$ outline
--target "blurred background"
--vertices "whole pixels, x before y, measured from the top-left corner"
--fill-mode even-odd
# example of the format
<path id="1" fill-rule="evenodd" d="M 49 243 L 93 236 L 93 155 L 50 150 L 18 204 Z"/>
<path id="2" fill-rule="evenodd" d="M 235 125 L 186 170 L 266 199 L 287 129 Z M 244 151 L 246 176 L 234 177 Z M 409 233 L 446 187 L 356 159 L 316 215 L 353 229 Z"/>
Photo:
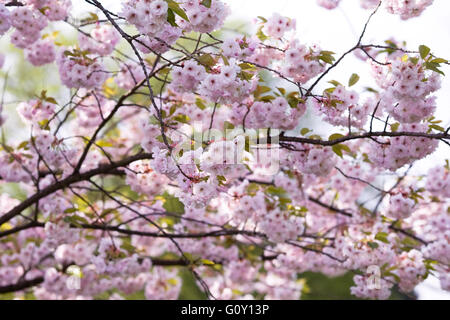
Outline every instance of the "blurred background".
<path id="1" fill-rule="evenodd" d="M 319 44 L 322 49 L 332 51 L 339 56 L 350 48 L 355 45 L 365 23 L 371 12 L 360 8 L 358 0 L 343 0 L 337 9 L 330 11 L 318 6 L 315 0 L 244 0 L 222 0 L 230 6 L 232 14 L 227 21 L 225 27 L 231 33 L 235 30 L 251 33 L 256 29 L 256 16 L 270 17 L 274 12 L 296 19 L 297 27 L 297 37 L 303 44 Z M 0 53 L 6 54 L 6 64 L 0 71 L 0 87 L 4 93 L 2 99 L 4 106 L 4 114 L 9 115 L 2 129 L 8 142 L 13 143 L 27 138 L 28 134 L 15 111 L 18 101 L 29 99 L 44 90 L 48 90 L 48 95 L 64 101 L 70 94 L 69 90 L 62 88 L 59 82 L 56 66 L 34 67 L 23 58 L 22 50 L 15 49 L 9 42 L 5 35 L 0 40 Z M 449 18 L 450 0 L 436 0 L 420 17 L 403 21 L 397 16 L 389 14 L 382 7 L 370 22 L 363 44 L 384 44 L 385 40 L 393 38 L 399 41 L 406 41 L 408 49 L 417 50 L 418 46 L 423 44 L 428 46 L 436 56 L 450 59 L 450 22 Z M 349 289 L 353 283 L 351 274 L 332 279 L 318 274 L 308 273 L 301 276 L 305 281 L 305 289 L 301 299 L 353 299 Z M 349 55 L 322 83 L 332 79 L 345 83 L 352 73 L 358 73 L 361 79 L 355 87 L 357 90 L 369 86 L 374 86 L 368 65 Z M 430 276 L 424 283 L 417 287 L 414 298 L 394 292 L 391 299 L 450 299 L 450 293 L 441 290 L 438 279 Z M 442 83 L 442 88 L 437 94 L 437 118 L 443 121 L 442 127 L 450 127 L 450 78 L 446 77 Z M 55 23 L 44 31 L 57 37 L 57 41 L 65 45 L 76 44 L 77 31 L 63 23 Z M 425 174 L 429 167 L 443 163 L 449 151 L 442 145 L 436 153 L 419 162 L 414 169 L 416 174 Z M 203 298 L 189 274 L 184 274 L 185 281 L 180 298 L 185 299 Z M 73 0 L 74 16 L 83 16 L 93 11 L 93 7 L 80 0 Z M 101 0 L 105 7 L 113 11 L 120 10 L 120 0 Z M 448 66 L 442 70 L 447 74 L 450 70 Z M 311 117 L 303 121 L 315 121 Z M 314 128 L 319 134 L 322 128 Z M 317 90 L 327 88 L 318 86 Z M 308 123 L 309 128 L 315 126 Z M 59 30 L 63 32 L 52 34 Z M 127 50 L 125 44 L 123 50 Z"/>

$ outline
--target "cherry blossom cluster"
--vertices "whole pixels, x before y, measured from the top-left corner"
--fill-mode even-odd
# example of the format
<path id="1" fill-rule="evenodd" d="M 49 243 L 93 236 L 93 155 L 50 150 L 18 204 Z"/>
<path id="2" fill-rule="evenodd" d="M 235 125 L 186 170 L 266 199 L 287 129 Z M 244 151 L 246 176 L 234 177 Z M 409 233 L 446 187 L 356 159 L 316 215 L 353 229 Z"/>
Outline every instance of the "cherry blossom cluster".
<path id="1" fill-rule="evenodd" d="M 151 168 L 149 161 L 141 161 L 137 162 L 133 162 L 127 171 L 127 177 L 126 181 L 134 191 L 144 194 L 152 195 L 156 195 L 161 193 L 163 186 L 167 183 L 165 176 L 155 173 Z"/>
<path id="2" fill-rule="evenodd" d="M 258 41 L 254 38 L 248 39 L 245 37 L 238 37 L 234 38 L 229 38 L 225 40 L 222 45 L 223 54 L 227 57 L 234 58 L 244 59 L 253 55 L 258 47 Z"/>
<path id="3" fill-rule="evenodd" d="M 275 13 L 268 20 L 266 24 L 265 22 L 264 29 L 265 33 L 270 36 L 276 38 L 282 38 L 285 34 L 287 32 L 293 30 L 295 30 L 296 26 L 296 21 L 291 19 L 287 17 L 285 17 Z"/>
<path id="4" fill-rule="evenodd" d="M 90 35 L 86 35 L 82 33 L 79 33 L 79 45 L 82 50 L 86 50 L 92 53 L 104 56 L 111 54 L 121 38 L 119 34 L 116 29 L 109 25 L 101 25 L 93 29 L 90 33 Z"/>
<path id="5" fill-rule="evenodd" d="M 240 66 L 234 61 L 230 61 L 229 65 L 225 65 L 220 68 L 220 72 L 208 74 L 205 78 L 199 85 L 198 92 L 212 102 L 220 102 L 227 103 L 240 102 L 251 92 L 255 90 L 257 77 L 252 78 L 252 80 L 242 79 Z"/>
<path id="6" fill-rule="evenodd" d="M 236 105 L 233 111 L 236 110 L 237 115 L 236 116 L 237 122 L 242 123 L 243 119 L 242 115 L 247 114 L 246 119 L 246 125 L 250 128 L 272 128 L 288 130 L 294 129 L 300 117 L 304 115 L 306 111 L 306 106 L 299 103 L 294 109 L 289 105 L 285 98 L 279 97 L 270 102 L 266 102 L 258 101 L 253 103 L 250 108 L 249 112 L 244 114 L 240 105 Z"/>
<path id="7" fill-rule="evenodd" d="M 76 114 L 78 119 L 79 124 L 81 125 L 81 129 L 95 128 L 102 122 L 103 118 L 109 115 L 114 106 L 114 102 L 110 100 L 103 96 L 94 95 L 90 94 L 86 94 L 80 98 L 74 99 L 78 102 L 79 106 L 76 110 Z M 79 91 L 83 94 L 83 89 Z"/>
<path id="8" fill-rule="evenodd" d="M 318 46 L 308 47 L 299 43 L 298 41 L 294 41 L 285 52 L 285 58 L 281 68 L 281 72 L 288 77 L 292 78 L 293 80 L 301 83 L 305 83 L 325 70 L 325 64 L 319 60 L 321 50 Z"/>
<path id="9" fill-rule="evenodd" d="M 11 10 L 7 9 L 4 4 L 0 4 L 0 34 L 4 34 L 10 27 L 14 27 L 15 30 L 11 36 L 11 42 L 16 46 L 23 49 L 26 48 L 34 43 L 40 38 L 41 32 L 48 24 L 49 21 L 65 20 L 71 7 L 71 0 L 56 0 L 34 1 L 25 1 L 23 6 L 13 6 Z"/>
<path id="10" fill-rule="evenodd" d="M 310 174 L 318 176 L 327 176 L 331 171 L 335 165 L 337 160 L 335 154 L 329 148 L 315 147 L 305 146 L 301 144 L 295 144 L 293 149 L 298 151 L 291 153 L 281 158 L 281 164 L 290 167 L 294 167 L 298 171 L 305 174 Z"/>
<path id="11" fill-rule="evenodd" d="M 380 166 L 390 170 L 395 170 L 415 160 L 423 158 L 435 151 L 438 145 L 438 142 L 422 137 L 395 137 L 387 139 L 379 139 L 376 143 L 375 141 L 371 142 L 369 157 L 371 161 Z M 424 124 L 402 124 L 400 130 L 407 132 L 424 132 L 429 128 Z"/>
<path id="12" fill-rule="evenodd" d="M 386 8 L 390 13 L 399 15 L 404 20 L 415 17 L 420 16 L 425 9 L 433 3 L 433 0 L 416 0 L 412 1 L 406 0 L 387 0 L 386 3 Z"/>
<path id="13" fill-rule="evenodd" d="M 373 98 L 369 98 L 362 102 L 360 101 L 359 94 L 353 90 L 346 89 L 343 85 L 340 84 L 333 88 L 331 88 L 333 92 L 327 92 L 325 97 L 321 99 L 314 99 L 312 102 L 318 114 L 322 116 L 325 121 L 337 126 L 347 126 L 349 123 L 356 127 L 363 127 L 367 122 L 368 118 L 375 109 L 376 107 L 376 102 Z"/>
<path id="14" fill-rule="evenodd" d="M 317 3 L 318 5 L 330 10 L 337 8 L 341 0 L 317 0 Z"/>
<path id="15" fill-rule="evenodd" d="M 132 0 L 124 2 L 121 14 L 122 16 L 126 17 L 128 22 L 136 26 L 141 33 L 146 35 L 157 36 L 160 31 L 162 31 L 165 26 L 166 22 L 168 6 L 167 2 L 162 0 L 147 1 L 143 0 Z"/>
<path id="16" fill-rule="evenodd" d="M 15 31 L 11 37 L 11 42 L 20 48 L 24 48 L 33 43 L 39 39 L 41 30 L 45 28 L 48 24 L 47 20 L 41 12 L 37 10 L 34 10 L 29 7 L 23 6 L 25 7 L 18 7 L 12 10 L 11 15 L 11 26 L 15 27 Z"/>
<path id="17" fill-rule="evenodd" d="M 55 48 L 53 42 L 50 40 L 39 40 L 27 47 L 25 54 L 28 60 L 35 66 L 40 66 L 51 63 L 56 59 L 56 53 Z"/>
<path id="18" fill-rule="evenodd" d="M 35 99 L 36 100 L 31 100 L 27 102 L 23 102 L 19 104 L 18 109 L 19 114 L 21 115 L 23 119 L 27 121 L 32 123 L 37 124 L 42 121 L 50 118 L 55 112 L 57 106 L 53 103 L 48 101 Z"/>
<path id="19" fill-rule="evenodd" d="M 390 197 L 389 214 L 392 218 L 399 219 L 403 219 L 408 218 L 411 214 L 413 210 L 414 205 L 415 205 L 414 201 L 410 198 L 406 197 L 400 193 L 393 195 Z"/>
<path id="20" fill-rule="evenodd" d="M 0 3 L 0 35 L 2 35 L 10 29 L 11 25 L 11 21 L 10 12 L 5 6 L 3 3 Z"/>
<path id="21" fill-rule="evenodd" d="M 144 72 L 141 66 L 135 63 L 130 64 L 125 64 L 122 66 L 120 71 L 115 78 L 115 82 L 116 82 L 118 86 L 126 90 L 130 90 L 131 89 L 145 78 Z"/>
<path id="22" fill-rule="evenodd" d="M 191 30 L 203 33 L 211 32 L 221 27 L 223 24 L 230 11 L 226 4 L 219 0 L 211 1 L 211 5 L 207 6 L 201 3 L 201 1 L 191 0 L 181 0 L 181 6 L 185 11 L 189 19 L 189 22 L 182 20 L 179 24 L 188 31 L 192 31 Z"/>
<path id="23" fill-rule="evenodd" d="M 173 79 L 170 86 L 174 91 L 179 92 L 183 92 L 195 90 L 199 84 L 206 76 L 205 68 L 194 61 L 186 61 L 182 67 L 174 67 L 172 73 Z"/>
<path id="24" fill-rule="evenodd" d="M 147 37 L 143 36 L 139 37 L 136 46 L 141 52 L 146 53 L 156 52 L 157 53 L 164 53 L 169 50 L 172 45 L 180 38 L 181 34 L 181 29 L 173 26 L 167 25 L 164 30 L 159 33 L 157 37 Z"/>
<path id="25" fill-rule="evenodd" d="M 426 8 L 433 4 L 433 0 L 388 0 L 386 1 L 382 1 L 385 5 L 386 9 L 389 13 L 399 15 L 401 19 L 405 20 L 416 17 L 420 16 Z M 331 10 L 337 8 L 341 0 L 317 0 L 317 4 L 327 9 Z M 361 7 L 365 9 L 371 9 L 375 8 L 380 4 L 381 0 L 361 0 L 360 3 Z"/>
<path id="26" fill-rule="evenodd" d="M 0 36 L 23 50 L 25 59 L 47 75 L 57 66 L 61 88 L 39 86 L 39 92 L 16 93 L 6 81 L 0 116 L 0 290 L 17 299 L 29 295 L 37 299 L 177 299 L 185 294 L 184 285 L 195 286 L 209 299 L 300 299 L 308 286 L 307 271 L 334 277 L 352 273 L 354 285 L 348 290 L 356 297 L 366 299 L 388 299 L 394 291 L 409 294 L 429 276 L 438 276 L 443 290 L 450 290 L 450 169 L 448 161 L 429 165 L 431 157 L 440 157 L 439 148 L 448 146 L 450 135 L 436 112 L 443 71 L 449 62 L 422 45 L 417 50 L 391 38 L 383 44 L 367 44 L 364 32 L 358 44 L 339 59 L 328 47 L 301 42 L 296 35 L 296 20 L 276 14 L 255 20 L 255 29 L 244 36 L 240 31 L 211 33 L 221 28 L 230 10 L 221 0 L 123 0 L 120 12 L 111 12 L 96 1 L 88 1 L 92 11 L 87 18 L 71 17 L 70 0 L 23 0 L 21 5 L 0 5 Z M 366 91 L 356 84 L 361 76 L 352 73 L 347 85 L 337 71 L 342 60 L 354 58 L 367 62 Z M 433 1 L 386 1 L 388 11 L 406 19 L 420 15 Z M 20 140 L 10 136 L 10 119 L 20 119 L 24 127 Z M 70 45 L 60 44 L 66 33 L 59 23 L 77 32 Z M 317 0 L 318 5 L 334 10 L 341 1 Z M 363 0 L 361 6 L 373 10 L 380 2 Z M 427 175 L 414 165 L 420 160 L 428 171 Z"/>
<path id="27" fill-rule="evenodd" d="M 381 98 L 381 107 L 383 108 L 397 120 L 406 123 L 418 122 L 431 116 L 436 108 L 435 103 L 435 97 L 429 95 L 440 88 L 440 74 L 433 72 L 427 72 L 422 62 L 415 63 L 411 61 L 404 62 L 403 59 L 397 59 L 392 62 L 390 72 L 383 74 L 379 65 L 373 67 L 378 82 L 385 90 Z"/>
<path id="28" fill-rule="evenodd" d="M 366 298 L 382 300 L 388 299 L 391 294 L 392 283 L 384 279 L 379 279 L 379 285 L 371 287 L 366 284 L 371 281 L 371 276 L 367 276 L 355 275 L 353 279 L 355 286 L 351 287 L 351 293 L 357 297 L 362 298 Z"/>
<path id="29" fill-rule="evenodd" d="M 90 89 L 101 86 L 107 77 L 107 73 L 104 72 L 102 63 L 96 60 L 83 55 L 75 54 L 73 55 L 62 49 L 57 55 L 56 60 L 59 70 L 61 80 L 63 84 L 70 88 L 83 88 Z"/>
<path id="30" fill-rule="evenodd" d="M 432 194 L 436 196 L 449 197 L 450 195 L 449 187 L 450 185 L 450 174 L 449 169 L 444 167 L 439 166 L 430 169 L 427 174 L 427 190 Z"/>

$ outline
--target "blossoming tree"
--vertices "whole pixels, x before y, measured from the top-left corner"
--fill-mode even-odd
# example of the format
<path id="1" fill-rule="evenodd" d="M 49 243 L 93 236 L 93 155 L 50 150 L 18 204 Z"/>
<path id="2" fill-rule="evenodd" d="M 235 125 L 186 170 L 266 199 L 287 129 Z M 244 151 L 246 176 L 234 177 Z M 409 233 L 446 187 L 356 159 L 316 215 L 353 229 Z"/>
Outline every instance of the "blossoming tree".
<path id="1" fill-rule="evenodd" d="M 433 0 L 360 0 L 368 18 L 352 48 L 339 57 L 329 49 L 295 39 L 295 20 L 275 14 L 270 17 L 259 17 L 255 34 L 217 35 L 230 11 L 224 2 L 217 0 L 123 0 L 120 12 L 114 12 L 100 0 L 86 0 L 93 10 L 88 18 L 71 15 L 71 0 L 0 0 L 0 34 L 13 44 L 33 66 L 56 64 L 60 80 L 71 96 L 65 101 L 50 96 L 46 90 L 17 103 L 16 111 L 29 128 L 29 138 L 20 143 L 10 143 L 2 131 L 0 154 L 0 185 L 16 185 L 26 196 L 19 199 L 4 191 L 0 196 L 0 293 L 32 293 L 37 299 L 105 298 L 118 299 L 143 291 L 147 299 L 177 299 L 183 284 L 178 271 L 182 269 L 190 273 L 209 299 L 299 299 L 303 285 L 297 275 L 306 271 L 319 272 L 331 277 L 350 272 L 355 275 L 351 294 L 361 298 L 388 299 L 394 287 L 408 294 L 431 273 L 439 277 L 443 290 L 450 290 L 450 163 L 433 163 L 427 177 L 410 174 L 415 162 L 433 153 L 440 146 L 450 146 L 450 131 L 434 116 L 437 92 L 448 61 L 435 55 L 426 45 L 411 49 L 393 39 L 381 44 L 366 43 L 365 33 L 378 9 L 408 19 L 418 16 L 432 4 Z M 358 92 L 352 88 L 361 77 L 355 72 L 348 81 L 332 71 L 345 59 L 363 59 L 372 71 L 372 89 Z M 315 114 L 331 129 L 326 136 L 299 125 L 306 112 Z M 65 24 L 79 33 L 75 45 L 63 45 L 53 32 Z M 318 5 L 334 10 L 340 0 L 317 0 Z M 0 126 L 12 116 L 0 105 Z M 329 88 L 318 91 L 318 86 L 328 81 Z M 380 184 L 378 177 L 386 178 L 388 183 Z"/>

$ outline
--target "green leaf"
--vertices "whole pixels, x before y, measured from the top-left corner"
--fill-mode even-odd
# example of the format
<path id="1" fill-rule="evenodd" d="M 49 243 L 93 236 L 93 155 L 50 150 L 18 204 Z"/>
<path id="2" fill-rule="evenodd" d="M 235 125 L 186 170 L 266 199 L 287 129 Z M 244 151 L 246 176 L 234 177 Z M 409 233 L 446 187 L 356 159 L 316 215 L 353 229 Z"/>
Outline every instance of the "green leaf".
<path id="1" fill-rule="evenodd" d="M 335 80 L 330 80 L 332 81 L 328 81 L 328 83 L 333 84 L 336 88 L 336 86 L 341 85 L 341 83 Z"/>
<path id="2" fill-rule="evenodd" d="M 90 23 L 98 21 L 99 19 L 98 15 L 92 12 L 89 12 L 89 17 L 87 18 L 82 19 L 81 22 L 84 23 Z"/>
<path id="3" fill-rule="evenodd" d="M 367 243 L 370 248 L 375 249 L 379 247 L 378 243 L 374 242 L 369 242 Z"/>
<path id="4" fill-rule="evenodd" d="M 332 134 L 328 139 L 330 141 L 331 141 L 343 138 L 344 136 L 344 135 L 337 133 L 336 134 Z"/>
<path id="5" fill-rule="evenodd" d="M 29 142 L 30 141 L 24 141 L 16 148 L 19 149 L 25 149 L 27 146 Z"/>
<path id="6" fill-rule="evenodd" d="M 434 129 L 441 132 L 445 132 L 445 129 L 443 127 L 433 124 L 434 125 L 430 125 L 429 128 Z"/>
<path id="7" fill-rule="evenodd" d="M 321 50 L 320 55 L 316 56 L 318 57 L 314 57 L 311 59 L 316 59 L 324 61 L 325 63 L 332 64 L 335 60 L 335 58 L 333 56 L 334 52 L 330 51 L 322 51 Z"/>
<path id="8" fill-rule="evenodd" d="M 271 95 L 267 95 L 267 96 L 262 97 L 258 100 L 266 102 L 271 102 L 271 101 L 276 99 L 275 97 Z"/>
<path id="9" fill-rule="evenodd" d="M 195 102 L 198 108 L 201 108 L 199 109 L 203 110 L 207 107 L 206 106 L 203 101 L 202 99 L 198 98 L 196 98 L 196 102 Z"/>
<path id="10" fill-rule="evenodd" d="M 110 142 L 104 140 L 100 140 L 95 143 L 95 144 L 100 147 L 112 147 L 115 145 Z"/>
<path id="11" fill-rule="evenodd" d="M 175 15 L 172 9 L 169 8 L 167 12 L 167 21 L 170 25 L 174 27 L 178 27 L 177 23 L 175 21 Z"/>
<path id="12" fill-rule="evenodd" d="M 422 59 L 425 59 L 427 57 L 430 52 L 430 48 L 428 48 L 428 47 L 424 45 L 420 45 L 419 48 L 420 55 Z"/>
<path id="13" fill-rule="evenodd" d="M 410 60 L 414 65 L 417 65 L 419 61 L 420 60 L 416 57 L 411 57 Z"/>
<path id="14" fill-rule="evenodd" d="M 269 39 L 269 37 L 263 33 L 265 32 L 262 31 L 263 27 L 262 25 L 260 28 L 258 28 L 256 35 L 261 41 L 265 41 L 265 40 Z"/>
<path id="15" fill-rule="evenodd" d="M 338 146 L 340 145 L 334 145 L 332 148 L 333 152 L 339 156 L 339 157 L 343 158 L 343 154 L 342 149 Z"/>
<path id="16" fill-rule="evenodd" d="M 189 19 L 184 10 L 180 7 L 178 3 L 172 0 L 165 0 L 168 4 L 169 9 L 170 9 L 176 14 L 185 20 L 189 22 Z"/>
<path id="17" fill-rule="evenodd" d="M 217 178 L 218 182 L 219 181 L 225 182 L 226 180 L 226 178 L 224 176 L 220 175 L 218 175 Z"/>
<path id="18" fill-rule="evenodd" d="M 321 55 L 323 56 L 319 56 L 318 58 L 326 63 L 331 64 L 333 64 L 334 60 L 335 59 L 331 56 L 327 55 Z"/>
<path id="19" fill-rule="evenodd" d="M 369 158 L 367 153 L 363 153 L 362 155 L 363 157 L 363 161 L 367 163 L 372 163 Z"/>
<path id="20" fill-rule="evenodd" d="M 45 101 L 46 101 L 53 104 L 58 104 L 56 100 L 52 97 L 46 97 Z"/>
<path id="21" fill-rule="evenodd" d="M 389 244 L 389 240 L 387 238 L 388 234 L 384 232 L 380 232 L 376 234 L 375 239 L 382 242 Z"/>
<path id="22" fill-rule="evenodd" d="M 400 124 L 401 123 L 396 122 L 398 123 L 391 124 L 390 127 L 392 132 L 394 132 L 398 131 Z"/>
<path id="23" fill-rule="evenodd" d="M 393 277 L 396 281 L 397 282 L 401 282 L 401 278 L 397 275 L 391 272 L 386 272 L 385 271 L 384 276 L 389 276 Z"/>
<path id="24" fill-rule="evenodd" d="M 254 92 L 254 96 L 257 97 L 261 96 L 264 93 L 270 92 L 271 90 L 271 88 L 266 86 L 261 86 L 259 84 Z"/>
<path id="25" fill-rule="evenodd" d="M 201 5 L 206 6 L 204 7 L 210 8 L 211 6 L 212 0 L 203 0 L 201 3 Z"/>
<path id="26" fill-rule="evenodd" d="M 281 198 L 286 196 L 286 191 L 282 188 L 280 187 L 270 186 L 268 187 L 267 187 L 266 191 L 270 194 L 274 196 L 277 196 Z"/>
<path id="27" fill-rule="evenodd" d="M 229 66 L 230 64 L 228 58 L 223 55 L 221 55 L 223 61 L 226 66 Z"/>
<path id="28" fill-rule="evenodd" d="M 131 244 L 131 240 L 128 238 L 124 238 L 120 247 L 130 253 L 134 253 L 136 250 L 136 248 Z"/>
<path id="29" fill-rule="evenodd" d="M 164 139 L 162 135 L 158 135 L 155 139 L 160 142 L 162 143 L 166 143 L 164 141 Z M 166 136 L 166 141 L 167 139 L 168 144 L 172 144 L 173 143 L 171 139 L 170 138 Z"/>
<path id="30" fill-rule="evenodd" d="M 168 212 L 173 213 L 183 214 L 185 210 L 184 208 L 184 204 L 176 197 L 166 192 L 162 195 L 164 199 L 164 201 L 163 208 L 168 211 Z"/>
<path id="31" fill-rule="evenodd" d="M 294 96 L 291 96 L 288 100 L 288 104 L 289 104 L 291 108 L 297 108 L 299 103 L 305 102 L 303 100 L 298 98 Z"/>
<path id="32" fill-rule="evenodd" d="M 447 63 L 448 61 L 448 60 L 441 58 L 437 58 L 430 61 L 430 62 L 439 64 L 442 63 Z"/>
<path id="33" fill-rule="evenodd" d="M 174 106 L 173 104 L 169 110 L 169 116 L 171 116 L 176 112 L 177 106 L 175 103 Z"/>
<path id="34" fill-rule="evenodd" d="M 39 11 L 44 15 L 47 13 L 45 12 L 51 8 L 48 6 L 46 6 L 39 9 Z"/>
<path id="35" fill-rule="evenodd" d="M 265 18 L 261 16 L 257 16 L 257 19 L 258 17 L 261 21 L 262 19 L 262 22 L 266 23 L 268 20 Z"/>
<path id="36" fill-rule="evenodd" d="M 247 63 L 242 63 L 240 65 L 239 63 L 239 67 L 242 69 L 240 70 L 256 70 L 256 68 L 253 64 Z"/>
<path id="37" fill-rule="evenodd" d="M 278 91 L 283 95 L 287 94 L 286 93 L 286 90 L 285 89 L 281 87 L 277 87 Z"/>
<path id="38" fill-rule="evenodd" d="M 359 75 L 354 73 L 355 74 L 352 74 L 349 80 L 349 87 L 353 86 L 354 85 L 358 82 L 360 78 Z"/>
<path id="39" fill-rule="evenodd" d="M 302 128 L 300 132 L 303 136 L 304 136 L 310 132 L 311 132 L 311 130 L 307 128 Z"/>
<path id="40" fill-rule="evenodd" d="M 235 126 L 231 123 L 227 121 L 224 121 L 224 130 L 231 130 L 235 128 Z"/>
<path id="41" fill-rule="evenodd" d="M 78 227 L 81 227 L 83 223 L 84 224 L 89 224 L 89 223 L 86 219 L 79 216 L 73 215 L 75 216 L 65 216 L 63 220 L 67 223 L 74 225 Z"/>
<path id="42" fill-rule="evenodd" d="M 205 66 L 212 67 L 216 64 L 216 62 L 213 57 L 209 54 L 202 54 L 198 59 L 198 60 L 201 64 Z"/>
<path id="43" fill-rule="evenodd" d="M 238 75 L 238 77 L 242 79 L 243 80 L 244 80 L 248 81 L 252 79 L 254 75 L 251 73 L 243 71 L 241 71 Z"/>
<path id="44" fill-rule="evenodd" d="M 369 92 L 376 93 L 378 93 L 378 91 L 370 87 L 366 87 L 365 90 Z"/>
<path id="45" fill-rule="evenodd" d="M 432 71 L 436 72 L 445 76 L 444 72 L 443 72 L 439 69 L 438 68 L 440 65 L 436 63 L 431 62 L 427 62 L 426 61 L 425 66 L 428 70 L 432 70 Z"/>
<path id="46" fill-rule="evenodd" d="M 215 262 L 212 261 L 207 259 L 201 259 L 201 263 L 204 265 L 215 265 Z"/>
<path id="47" fill-rule="evenodd" d="M 336 144 L 338 145 L 333 145 L 332 148 L 333 152 L 335 152 L 339 157 L 343 158 L 343 151 L 345 151 L 349 153 L 351 152 L 350 148 L 346 145 L 342 144 Z"/>
<path id="48" fill-rule="evenodd" d="M 174 120 L 179 122 L 182 123 L 187 123 L 191 120 L 190 119 L 187 115 L 183 114 L 179 114 L 173 117 Z"/>

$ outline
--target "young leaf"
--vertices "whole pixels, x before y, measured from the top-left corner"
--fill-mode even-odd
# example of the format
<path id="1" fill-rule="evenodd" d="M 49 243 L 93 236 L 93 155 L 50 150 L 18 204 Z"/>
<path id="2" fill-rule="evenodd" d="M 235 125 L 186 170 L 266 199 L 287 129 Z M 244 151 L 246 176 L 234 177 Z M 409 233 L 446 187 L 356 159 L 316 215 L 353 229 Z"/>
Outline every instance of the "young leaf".
<path id="1" fill-rule="evenodd" d="M 198 59 L 198 60 L 201 64 L 205 66 L 210 67 L 214 66 L 216 63 L 216 62 L 213 57 L 209 54 L 202 54 Z"/>
<path id="2" fill-rule="evenodd" d="M 175 21 L 175 16 L 173 10 L 169 8 L 167 12 L 167 21 L 171 26 L 178 27 L 178 26 Z"/>
<path id="3" fill-rule="evenodd" d="M 433 63 L 438 63 L 436 64 L 445 63 L 449 62 L 445 59 L 441 58 L 437 58 L 430 61 Z"/>
<path id="4" fill-rule="evenodd" d="M 256 35 L 261 41 L 265 41 L 265 40 L 269 39 L 269 37 L 263 33 L 265 32 L 262 31 L 263 27 L 262 25 L 260 28 L 258 28 Z"/>
<path id="5" fill-rule="evenodd" d="M 331 141 L 339 139 L 344 137 L 344 135 L 337 133 L 336 134 L 332 134 L 329 138 L 328 140 Z"/>
<path id="6" fill-rule="evenodd" d="M 366 244 L 368 244 L 370 248 L 375 249 L 379 247 L 378 243 L 374 242 L 369 242 Z"/>
<path id="7" fill-rule="evenodd" d="M 428 46 L 422 45 L 420 47 L 419 45 L 419 50 L 421 58 L 424 59 L 428 56 L 430 52 L 430 48 L 426 47 Z"/>
<path id="8" fill-rule="evenodd" d="M 398 123 L 391 124 L 390 127 L 392 132 L 394 132 L 398 131 L 400 124 L 401 123 L 396 122 Z"/>
<path id="9" fill-rule="evenodd" d="M 207 107 L 206 106 L 203 101 L 202 99 L 198 98 L 197 97 L 196 102 L 197 107 L 201 109 L 202 110 L 203 110 Z"/>
<path id="10" fill-rule="evenodd" d="M 212 0 L 203 0 L 201 3 L 201 5 L 206 6 L 204 7 L 210 8 L 211 6 L 211 4 Z"/>
<path id="11" fill-rule="evenodd" d="M 350 87 L 354 85 L 358 82 L 360 78 L 359 75 L 354 73 L 354 75 L 353 73 L 349 80 L 349 87 Z"/>
<path id="12" fill-rule="evenodd" d="M 184 10 L 180 7 L 178 3 L 172 0 L 166 0 L 166 1 L 168 4 L 169 9 L 170 9 L 176 14 L 185 20 L 189 22 L 189 19 Z"/>
<path id="13" fill-rule="evenodd" d="M 445 129 L 442 127 L 435 124 L 431 125 L 430 124 L 429 128 L 442 132 L 445 132 Z"/>
<path id="14" fill-rule="evenodd" d="M 311 130 L 307 128 L 302 128 L 300 132 L 303 136 L 304 136 L 310 132 L 311 132 Z"/>

